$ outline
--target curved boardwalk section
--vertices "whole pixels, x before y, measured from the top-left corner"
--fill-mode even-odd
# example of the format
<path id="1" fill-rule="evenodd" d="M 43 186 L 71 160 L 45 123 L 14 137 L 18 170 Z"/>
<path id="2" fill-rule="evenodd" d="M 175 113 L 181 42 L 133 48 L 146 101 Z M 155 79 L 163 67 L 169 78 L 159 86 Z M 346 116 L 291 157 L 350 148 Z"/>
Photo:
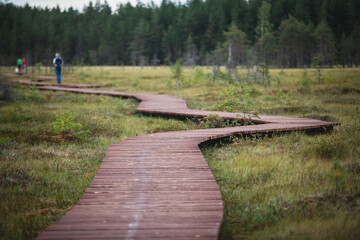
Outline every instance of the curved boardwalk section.
<path id="1" fill-rule="evenodd" d="M 60 220 L 38 236 L 38 239 L 217 239 L 223 212 L 222 201 L 219 189 L 198 146 L 201 142 L 237 134 L 242 134 L 312 129 L 331 128 L 338 124 L 309 119 L 268 116 L 262 115 L 258 122 L 263 124 L 238 127 L 160 133 L 130 138 L 110 146 L 95 178 L 77 205 Z M 44 90 L 54 90 L 124 97 L 134 97 L 141 101 L 137 109 L 138 112 L 183 117 L 203 117 L 211 113 L 215 113 L 227 119 L 237 119 L 236 113 L 201 111 L 188 109 L 184 100 L 167 95 L 136 94 L 86 89 L 78 89 L 59 87 L 39 87 Z"/>

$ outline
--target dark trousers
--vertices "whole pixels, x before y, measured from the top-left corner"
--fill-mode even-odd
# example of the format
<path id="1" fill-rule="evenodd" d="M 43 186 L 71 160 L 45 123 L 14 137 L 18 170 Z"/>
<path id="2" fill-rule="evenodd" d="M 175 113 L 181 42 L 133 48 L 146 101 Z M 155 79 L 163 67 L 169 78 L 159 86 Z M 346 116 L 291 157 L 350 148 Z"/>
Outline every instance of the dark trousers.
<path id="1" fill-rule="evenodd" d="M 57 78 L 57 83 L 60 84 L 61 82 L 61 67 L 55 67 L 56 74 Z"/>

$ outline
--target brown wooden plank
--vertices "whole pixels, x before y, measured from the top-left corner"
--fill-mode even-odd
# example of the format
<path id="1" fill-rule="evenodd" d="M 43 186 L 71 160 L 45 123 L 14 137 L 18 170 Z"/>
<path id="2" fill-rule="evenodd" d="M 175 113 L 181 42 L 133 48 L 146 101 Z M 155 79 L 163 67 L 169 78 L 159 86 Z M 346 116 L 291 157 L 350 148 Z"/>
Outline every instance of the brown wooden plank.
<path id="1" fill-rule="evenodd" d="M 29 79 L 13 79 L 9 82 L 25 85 L 33 85 L 38 87 L 51 86 L 58 86 L 72 88 L 97 88 L 104 87 L 107 85 L 93 84 L 85 84 L 67 83 L 60 83 L 62 84 L 43 82 L 36 82 Z"/>

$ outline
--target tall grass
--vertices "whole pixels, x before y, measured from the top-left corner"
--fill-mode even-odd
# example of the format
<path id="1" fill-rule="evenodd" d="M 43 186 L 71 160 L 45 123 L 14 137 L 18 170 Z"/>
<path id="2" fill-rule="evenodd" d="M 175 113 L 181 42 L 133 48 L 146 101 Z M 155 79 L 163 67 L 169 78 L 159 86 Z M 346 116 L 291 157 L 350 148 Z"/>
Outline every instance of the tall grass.
<path id="1" fill-rule="evenodd" d="M 311 136 L 301 133 L 292 133 L 281 136 L 275 136 L 271 138 L 242 140 L 226 146 L 202 149 L 204 154 L 220 187 L 224 201 L 225 207 L 224 221 L 222 226 L 221 239 L 264 238 L 282 238 L 291 237 L 302 239 L 338 239 L 339 235 L 337 231 L 342 227 L 333 228 L 333 222 L 341 222 L 346 218 L 350 218 L 349 222 L 343 222 L 343 234 L 354 240 L 359 233 L 359 201 L 360 197 L 359 176 L 360 163 L 358 159 L 360 140 L 360 126 L 346 125 L 332 133 L 323 135 Z M 337 158 L 343 167 L 344 183 L 336 192 L 335 180 L 331 177 L 333 160 Z M 320 227 L 319 231 L 327 232 L 323 235 L 312 228 L 307 229 L 311 224 L 305 225 L 303 221 L 312 222 Z M 287 228 L 287 233 L 282 231 Z"/>

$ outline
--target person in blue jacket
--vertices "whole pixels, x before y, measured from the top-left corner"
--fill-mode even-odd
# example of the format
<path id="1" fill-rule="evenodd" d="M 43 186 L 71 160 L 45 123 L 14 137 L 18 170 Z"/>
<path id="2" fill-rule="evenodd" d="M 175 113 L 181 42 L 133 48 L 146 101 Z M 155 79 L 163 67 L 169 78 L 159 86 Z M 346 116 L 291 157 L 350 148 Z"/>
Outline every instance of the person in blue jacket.
<path id="1" fill-rule="evenodd" d="M 59 53 L 56 53 L 54 60 L 53 58 L 53 63 L 55 67 L 55 70 L 57 78 L 57 83 L 60 84 L 61 84 L 61 69 L 63 62 L 62 58 L 61 58 Z"/>

